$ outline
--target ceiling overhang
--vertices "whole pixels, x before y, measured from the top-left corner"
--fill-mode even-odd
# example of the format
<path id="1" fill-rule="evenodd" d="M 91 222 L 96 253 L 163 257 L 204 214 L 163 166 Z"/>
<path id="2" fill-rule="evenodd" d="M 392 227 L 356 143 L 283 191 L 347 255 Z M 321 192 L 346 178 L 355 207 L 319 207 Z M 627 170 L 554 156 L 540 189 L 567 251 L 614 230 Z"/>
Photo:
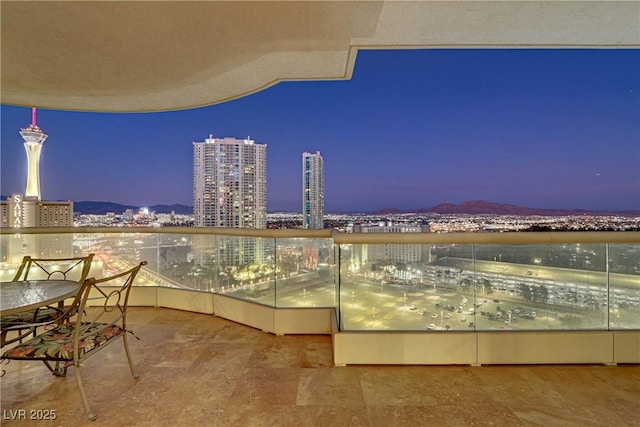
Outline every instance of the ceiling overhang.
<path id="1" fill-rule="evenodd" d="M 176 110 L 215 104 L 256 92 L 284 80 L 317 80 L 350 79 L 358 49 L 441 48 L 493 48 L 640 47 L 640 2 L 546 1 L 246 1 L 150 1 L 130 2 L 108 1 L 2 1 L 1 5 L 1 100 L 4 104 L 68 110 L 136 112 Z"/>

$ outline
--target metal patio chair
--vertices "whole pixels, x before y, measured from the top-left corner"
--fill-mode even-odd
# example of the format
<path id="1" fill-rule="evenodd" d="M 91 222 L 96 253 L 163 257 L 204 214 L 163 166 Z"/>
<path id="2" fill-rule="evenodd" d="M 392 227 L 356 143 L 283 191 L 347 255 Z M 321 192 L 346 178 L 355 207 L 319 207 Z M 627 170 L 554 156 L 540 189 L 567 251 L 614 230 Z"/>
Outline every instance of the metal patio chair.
<path id="1" fill-rule="evenodd" d="M 98 279 L 90 278 L 85 280 L 79 293 L 74 302 L 77 306 L 76 315 L 70 310 L 65 310 L 64 315 L 53 322 L 53 328 L 47 328 L 35 337 L 3 352 L 1 360 L 26 360 L 43 361 L 55 376 L 65 376 L 69 365 L 74 367 L 76 380 L 88 418 L 94 420 L 98 417 L 90 408 L 82 379 L 83 362 L 119 338 L 123 338 L 125 351 L 131 372 L 135 380 L 139 377 L 134 368 L 127 339 L 128 332 L 135 336 L 131 330 L 127 329 L 127 310 L 130 291 L 135 278 L 140 269 L 147 262 L 142 262 L 132 268 L 113 276 Z M 50 362 L 56 362 L 56 366 L 52 367 Z"/>
<path id="2" fill-rule="evenodd" d="M 43 280 L 70 280 L 82 283 L 88 276 L 94 256 L 91 252 L 88 256 L 64 258 L 35 258 L 28 256 L 24 256 L 12 281 Z M 64 313 L 64 306 L 44 306 L 37 309 L 13 314 L 0 317 L 0 342 L 2 346 L 22 340 L 32 333 L 35 337 L 36 331 L 34 325 L 53 321 Z M 15 337 L 7 340 L 7 335 L 9 331 L 18 333 Z"/>

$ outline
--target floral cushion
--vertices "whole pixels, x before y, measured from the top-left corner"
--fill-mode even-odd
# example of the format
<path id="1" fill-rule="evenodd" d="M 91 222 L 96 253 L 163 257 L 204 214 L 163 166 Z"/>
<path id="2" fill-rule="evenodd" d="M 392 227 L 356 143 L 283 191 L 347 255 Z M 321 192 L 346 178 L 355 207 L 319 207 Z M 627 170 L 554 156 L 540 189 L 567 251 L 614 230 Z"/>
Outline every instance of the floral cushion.
<path id="1" fill-rule="evenodd" d="M 62 361 L 73 361 L 73 336 L 76 323 L 67 323 L 47 331 L 4 352 L 2 356 L 3 359 L 36 359 Z M 86 323 L 82 322 L 82 333 L 79 342 L 79 358 L 98 348 L 103 345 L 108 343 L 123 333 L 124 329 L 116 325 L 111 325 L 100 323 Z"/>
<path id="2" fill-rule="evenodd" d="M 3 327 L 17 326 L 34 323 L 40 323 L 55 320 L 62 314 L 62 311 L 53 307 L 44 307 L 34 311 L 21 312 L 0 317 L 0 324 Z"/>

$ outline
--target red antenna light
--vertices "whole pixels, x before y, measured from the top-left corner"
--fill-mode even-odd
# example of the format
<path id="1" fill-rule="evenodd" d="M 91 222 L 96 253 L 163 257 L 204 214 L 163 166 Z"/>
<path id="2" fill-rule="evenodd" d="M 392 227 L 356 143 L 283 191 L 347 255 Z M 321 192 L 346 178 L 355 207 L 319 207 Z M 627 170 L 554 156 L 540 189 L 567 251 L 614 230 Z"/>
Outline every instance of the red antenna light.
<path id="1" fill-rule="evenodd" d="M 32 126 L 36 127 L 36 107 L 32 107 Z"/>

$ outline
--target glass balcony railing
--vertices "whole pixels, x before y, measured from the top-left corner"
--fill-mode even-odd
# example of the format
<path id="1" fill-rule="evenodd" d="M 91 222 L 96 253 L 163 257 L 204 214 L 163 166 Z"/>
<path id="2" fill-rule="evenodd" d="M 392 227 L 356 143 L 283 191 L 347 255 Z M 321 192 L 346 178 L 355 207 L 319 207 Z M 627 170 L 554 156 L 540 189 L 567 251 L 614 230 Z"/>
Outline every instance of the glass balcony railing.
<path id="1" fill-rule="evenodd" d="M 387 245 L 352 245 L 341 249 L 340 268 L 340 310 L 342 330 L 448 330 L 455 331 L 530 330 L 583 330 L 640 329 L 640 244 L 580 244 L 542 245 L 515 244 L 503 245 L 395 245 L 395 256 Z M 398 259 L 411 251 L 421 252 L 421 258 L 409 261 Z M 361 262 L 364 252 L 369 256 L 369 261 Z M 370 254 L 382 254 L 372 260 Z"/>
<path id="2" fill-rule="evenodd" d="M 607 330 L 640 330 L 640 233 L 480 233 L 458 234 L 417 233 L 383 234 L 331 234 L 331 230 L 239 230 L 183 228 L 107 229 L 101 228 L 83 229 L 73 228 L 60 232 L 55 229 L 2 230 L 0 238 L 0 281 L 10 281 L 23 255 L 59 257 L 96 253 L 90 275 L 101 276 L 122 270 L 144 259 L 149 263 L 137 280 L 136 286 L 159 286 L 214 293 L 275 308 L 336 308 L 340 331 L 428 331 Z"/>
<path id="3" fill-rule="evenodd" d="M 20 234 L 6 234 L 4 229 L 0 239 L 0 281 L 10 281 L 24 254 L 36 254 L 42 257 L 64 257 L 94 252 L 94 260 L 90 274 L 97 277 L 109 275 L 128 268 L 143 260 L 148 263 L 137 279 L 136 286 L 163 286 L 205 292 L 212 292 L 276 308 L 306 308 L 335 307 L 334 248 L 330 230 L 300 232 L 307 237 L 286 237 L 288 233 L 274 233 L 264 230 L 261 236 L 258 230 L 242 235 L 221 234 L 220 229 L 199 230 L 201 235 L 190 228 L 184 228 L 178 233 L 170 229 L 135 229 L 128 231 L 105 229 L 75 229 L 73 233 L 55 233 L 54 228 L 39 232 L 23 228 Z M 276 234 L 284 237 L 270 237 Z"/>

